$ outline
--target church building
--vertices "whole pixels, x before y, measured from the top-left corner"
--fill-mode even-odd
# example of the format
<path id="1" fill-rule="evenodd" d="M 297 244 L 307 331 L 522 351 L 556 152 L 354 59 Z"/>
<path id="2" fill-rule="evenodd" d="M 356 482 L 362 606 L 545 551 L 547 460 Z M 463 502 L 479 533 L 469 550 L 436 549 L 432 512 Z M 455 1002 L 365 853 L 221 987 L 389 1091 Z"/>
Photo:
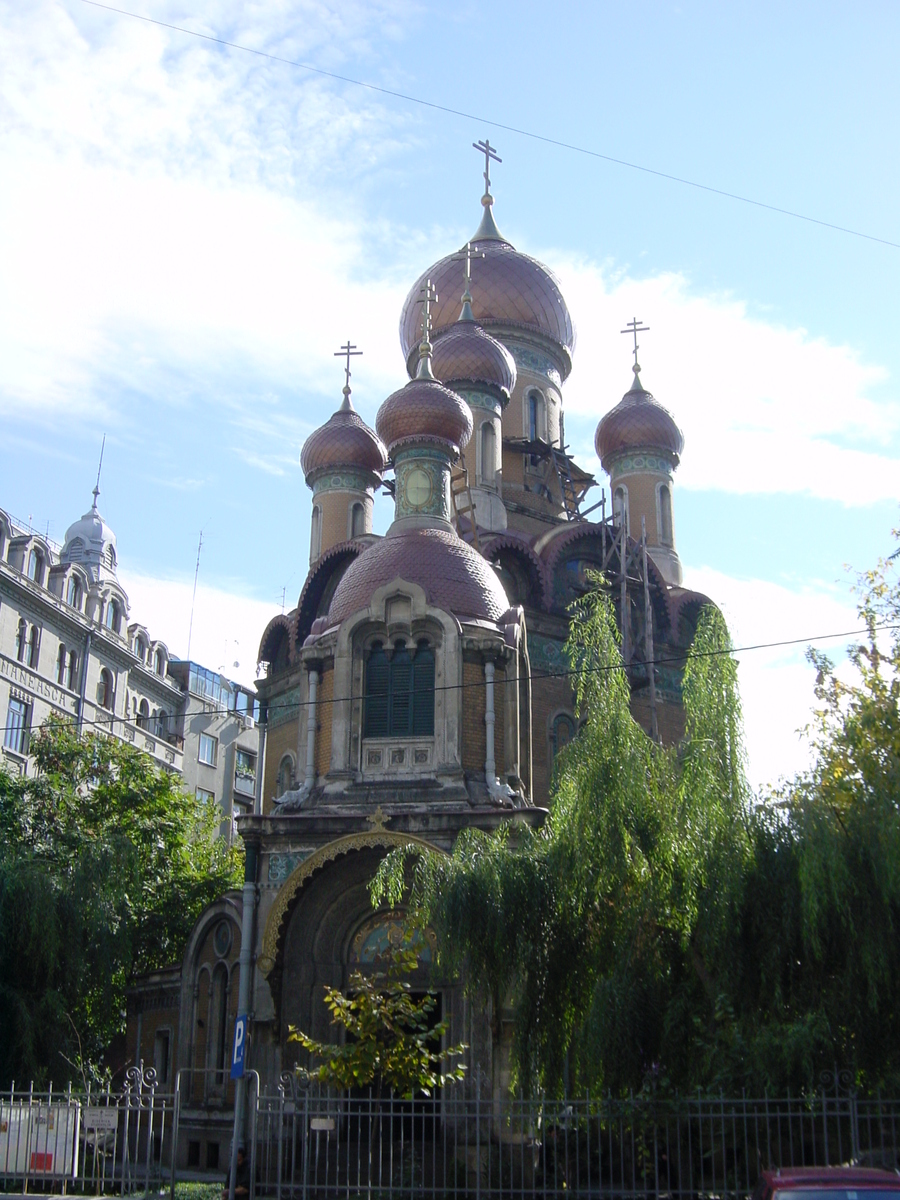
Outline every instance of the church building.
<path id="1" fill-rule="evenodd" d="M 352 969 L 374 969 L 401 929 L 402 911 L 372 911 L 367 888 L 380 860 L 391 848 L 411 842 L 449 852 L 463 828 L 491 830 L 510 822 L 539 826 L 547 814 L 555 754 L 578 732 L 564 649 L 570 604 L 591 586 L 590 572 L 604 571 L 618 612 L 635 717 L 650 736 L 672 744 L 684 733 L 678 660 L 690 644 L 705 597 L 684 588 L 676 543 L 673 487 L 684 439 L 673 417 L 643 386 L 636 348 L 632 385 L 596 426 L 596 452 L 610 483 L 609 509 L 591 471 L 573 461 L 564 441 L 564 389 L 576 348 L 575 327 L 553 271 L 514 247 L 497 227 L 488 174 L 493 151 L 486 142 L 481 220 L 469 243 L 428 267 L 412 285 L 400 316 L 400 371 L 408 380 L 383 401 L 371 430 L 352 407 L 349 341 L 342 403 L 302 447 L 301 466 L 313 499 L 309 570 L 295 609 L 274 617 L 261 638 L 259 692 L 264 773 L 258 809 L 237 822 L 248 853 L 248 886 L 216 903 L 197 924 L 181 966 L 133 998 L 143 1006 L 144 1033 L 169 1020 L 177 1065 L 191 1069 L 191 1108 L 183 1114 L 184 1164 L 214 1166 L 229 1144 L 227 1063 L 243 971 L 249 972 L 250 1063 L 270 1090 L 297 1059 L 289 1025 L 327 1041 L 332 1033 L 322 988 L 346 985 Z M 489 1069 L 492 1049 L 484 1014 L 473 1011 L 457 981 L 434 979 L 451 1042 L 466 1041 L 472 1061 Z M 374 504 L 393 503 L 393 520 L 383 537 L 373 533 Z M 424 944 L 419 972 L 425 986 L 433 947 Z"/>

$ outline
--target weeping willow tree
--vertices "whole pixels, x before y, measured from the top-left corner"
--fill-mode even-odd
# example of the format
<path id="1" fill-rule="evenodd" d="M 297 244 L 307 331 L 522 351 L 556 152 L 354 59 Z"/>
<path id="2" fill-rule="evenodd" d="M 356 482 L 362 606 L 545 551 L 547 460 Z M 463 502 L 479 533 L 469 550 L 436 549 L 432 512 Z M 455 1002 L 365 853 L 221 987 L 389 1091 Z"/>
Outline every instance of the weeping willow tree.
<path id="1" fill-rule="evenodd" d="M 496 1039 L 502 1005 L 511 1000 L 515 1015 L 514 1061 L 519 1082 L 525 1087 L 598 1086 L 620 1089 L 642 1084 L 661 1064 L 678 1078 L 689 1072 L 697 1027 L 711 1024 L 733 968 L 727 945 L 740 918 L 743 867 L 749 855 L 749 795 L 744 776 L 735 665 L 722 616 L 712 606 L 703 611 L 683 680 L 687 733 L 681 746 L 669 750 L 651 741 L 632 718 L 613 609 L 599 587 L 575 604 L 568 647 L 581 732 L 561 756 L 549 820 L 539 832 L 511 824 L 491 835 L 473 829 L 462 833 L 450 858 L 404 847 L 387 857 L 372 887 L 375 902 L 407 903 L 413 920 L 427 922 L 437 931 L 443 968 L 460 972 L 488 1003 Z"/>

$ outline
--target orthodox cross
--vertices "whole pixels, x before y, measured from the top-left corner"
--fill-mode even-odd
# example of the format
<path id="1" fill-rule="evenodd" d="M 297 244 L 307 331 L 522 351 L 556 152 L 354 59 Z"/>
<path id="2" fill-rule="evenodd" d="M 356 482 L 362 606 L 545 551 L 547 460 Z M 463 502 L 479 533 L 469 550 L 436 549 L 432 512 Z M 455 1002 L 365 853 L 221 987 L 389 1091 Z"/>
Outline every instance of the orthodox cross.
<path id="1" fill-rule="evenodd" d="M 465 291 L 469 293 L 471 282 L 471 269 L 472 259 L 480 258 L 485 259 L 485 253 L 481 251 L 473 250 L 471 242 L 467 242 L 464 248 L 452 256 L 452 261 L 461 261 L 465 263 L 465 271 L 464 275 L 465 285 Z"/>
<path id="2" fill-rule="evenodd" d="M 425 285 L 419 290 L 419 302 L 423 308 L 422 326 L 424 342 L 430 341 L 430 336 L 432 324 L 431 307 L 439 298 L 436 290 L 431 280 L 427 279 Z"/>
<path id="3" fill-rule="evenodd" d="M 632 333 L 634 341 L 634 347 L 633 352 L 635 361 L 633 370 L 640 370 L 637 357 L 639 346 L 637 339 L 638 332 L 649 331 L 649 327 L 640 324 L 640 319 L 633 318 L 632 322 L 627 323 L 627 327 L 619 332 L 623 334 Z"/>
<path id="4" fill-rule="evenodd" d="M 495 152 L 497 148 L 490 145 L 489 139 L 486 139 L 482 142 L 473 143 L 473 148 L 484 154 L 485 160 L 485 168 L 484 172 L 485 186 L 485 197 L 490 196 L 490 188 L 491 184 L 490 175 L 490 163 L 492 160 L 499 163 L 503 161 Z"/>
<path id="5" fill-rule="evenodd" d="M 363 352 L 357 349 L 355 345 L 350 343 L 348 338 L 348 342 L 340 348 L 339 352 L 334 352 L 334 357 L 345 357 L 345 389 L 349 391 L 351 374 L 350 365 L 350 358 L 354 356 L 362 356 Z"/>

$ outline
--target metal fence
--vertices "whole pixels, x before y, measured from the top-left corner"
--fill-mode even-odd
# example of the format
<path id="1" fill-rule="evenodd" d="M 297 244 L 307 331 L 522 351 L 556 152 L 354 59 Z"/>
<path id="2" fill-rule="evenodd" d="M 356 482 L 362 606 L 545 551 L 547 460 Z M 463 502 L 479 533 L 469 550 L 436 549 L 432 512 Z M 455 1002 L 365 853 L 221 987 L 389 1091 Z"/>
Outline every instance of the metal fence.
<path id="1" fill-rule="evenodd" d="M 819 1092 L 798 1097 L 582 1097 L 557 1100 L 494 1095 L 481 1074 L 434 1097 L 410 1101 L 375 1092 L 339 1093 L 285 1075 L 275 1093 L 259 1095 L 254 1072 L 246 1135 L 251 1155 L 251 1198 L 266 1196 L 281 1200 L 336 1200 L 428 1197 L 465 1200 L 512 1198 L 608 1197 L 612 1200 L 741 1200 L 750 1195 L 764 1167 L 860 1163 L 896 1169 L 900 1164 L 900 1101 L 859 1096 L 833 1075 Z M 157 1195 L 199 1172 L 183 1170 L 184 1148 L 179 1146 L 179 1123 L 184 1119 L 195 1132 L 202 1114 L 189 1103 L 189 1086 L 164 1094 L 156 1087 L 154 1073 L 134 1068 L 121 1093 L 11 1093 L 0 1101 L 0 1188 Z M 209 1174 L 208 1182 L 221 1182 L 222 1174 Z"/>

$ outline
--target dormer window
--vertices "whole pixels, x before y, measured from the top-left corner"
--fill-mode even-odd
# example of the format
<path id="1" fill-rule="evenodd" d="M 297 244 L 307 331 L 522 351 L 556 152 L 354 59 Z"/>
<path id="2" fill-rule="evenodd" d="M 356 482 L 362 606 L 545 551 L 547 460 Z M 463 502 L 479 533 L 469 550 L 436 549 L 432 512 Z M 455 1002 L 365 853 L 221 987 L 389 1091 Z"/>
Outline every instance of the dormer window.
<path id="1" fill-rule="evenodd" d="M 67 551 L 67 555 L 71 560 L 76 561 L 81 559 L 84 551 L 84 541 L 80 538 L 75 538 L 68 544 Z"/>
<path id="2" fill-rule="evenodd" d="M 120 617 L 119 608 L 117 602 L 111 599 L 107 604 L 106 615 L 106 626 L 113 632 L 118 633 L 120 626 Z"/>
<path id="3" fill-rule="evenodd" d="M 110 544 L 107 548 L 106 554 L 109 567 L 114 570 L 116 567 L 116 555 L 114 547 Z"/>
<path id="4" fill-rule="evenodd" d="M 38 549 L 33 548 L 30 553 L 28 563 L 28 577 L 36 583 L 41 584 L 43 575 L 43 556 Z"/>
<path id="5" fill-rule="evenodd" d="M 76 609 L 80 610 L 81 606 L 81 588 L 79 582 L 74 576 L 70 576 L 67 585 L 66 600 L 68 605 Z"/>
<path id="6" fill-rule="evenodd" d="M 366 669 L 364 737 L 433 736 L 435 699 L 435 658 L 433 648 L 422 639 L 412 655 L 403 640 L 396 643 L 390 656 L 380 642 L 374 644 Z"/>

